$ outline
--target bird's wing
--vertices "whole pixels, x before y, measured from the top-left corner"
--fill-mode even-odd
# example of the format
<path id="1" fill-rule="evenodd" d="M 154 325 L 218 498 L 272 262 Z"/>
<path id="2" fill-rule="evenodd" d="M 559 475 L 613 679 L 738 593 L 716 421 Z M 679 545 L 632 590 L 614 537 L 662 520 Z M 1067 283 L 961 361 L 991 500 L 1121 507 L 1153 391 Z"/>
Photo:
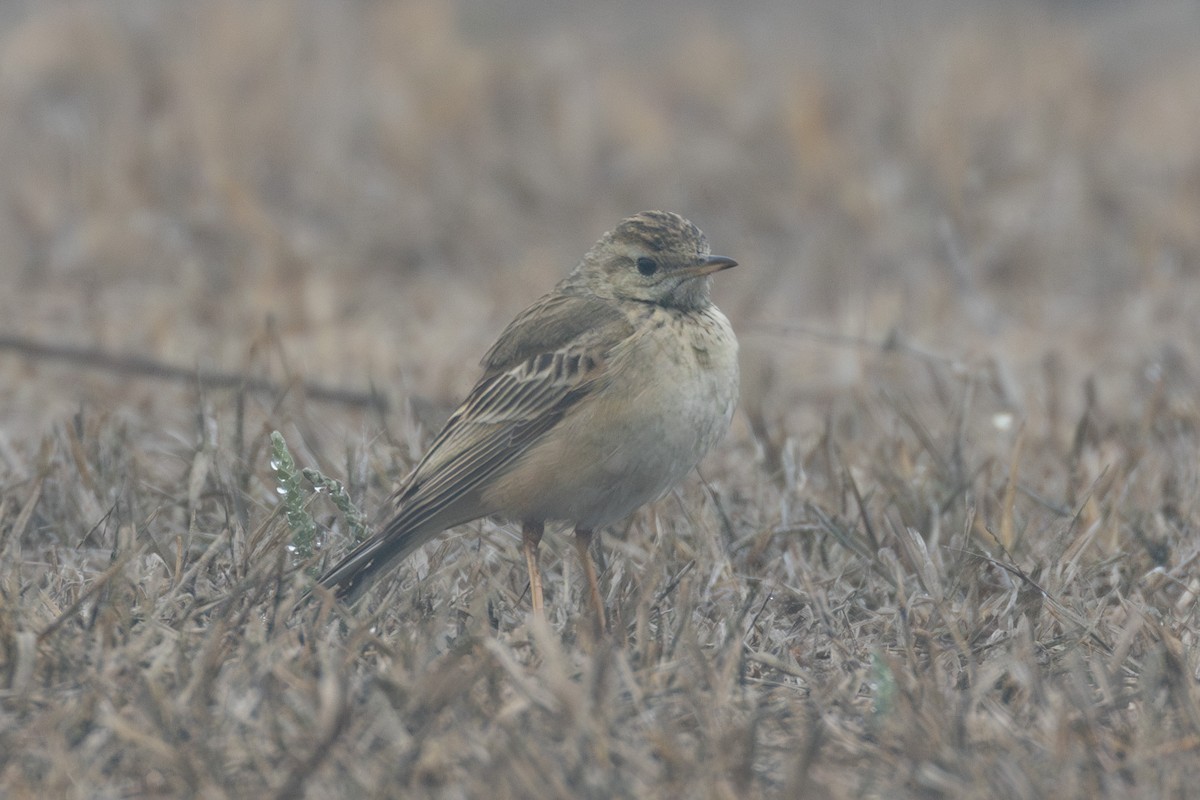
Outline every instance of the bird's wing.
<path id="1" fill-rule="evenodd" d="M 480 503 L 484 487 L 559 422 L 571 407 L 606 383 L 611 347 L 629 336 L 633 330 L 625 315 L 601 299 L 552 293 L 513 320 L 484 359 L 485 374 L 453 414 L 395 497 L 397 513 L 381 531 L 360 545 L 320 579 L 321 585 L 337 589 L 341 596 L 356 595 L 366 584 L 365 578 L 413 552 L 438 531 L 491 512 Z"/>
<path id="2" fill-rule="evenodd" d="M 625 315 L 604 300 L 576 295 L 550 294 L 515 319 L 484 358 L 485 373 L 458 409 L 454 412 L 396 497 L 403 508 L 420 501 L 458 497 L 478 488 L 523 453 L 537 439 L 556 424 L 570 407 L 606 380 L 609 352 L 614 344 L 627 338 L 633 331 Z"/>
<path id="3" fill-rule="evenodd" d="M 507 327 L 481 361 L 486 377 L 519 364 L 532 357 L 578 347 L 589 347 L 596 341 L 604 341 L 606 337 L 629 335 L 632 330 L 625 315 L 611 302 L 592 296 L 556 291 L 545 296 L 517 316 Z"/>

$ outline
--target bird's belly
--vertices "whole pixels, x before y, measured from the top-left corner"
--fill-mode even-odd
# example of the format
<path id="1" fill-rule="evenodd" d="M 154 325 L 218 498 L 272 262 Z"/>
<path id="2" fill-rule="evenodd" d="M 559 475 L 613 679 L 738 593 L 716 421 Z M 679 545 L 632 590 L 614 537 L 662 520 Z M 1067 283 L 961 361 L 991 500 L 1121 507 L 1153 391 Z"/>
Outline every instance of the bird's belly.
<path id="1" fill-rule="evenodd" d="M 525 520 L 568 520 L 584 528 L 597 528 L 623 518 L 641 505 L 659 498 L 684 477 L 726 432 L 737 398 L 736 346 L 717 348 L 721 356 L 716 359 L 664 332 L 662 336 L 646 335 L 609 384 L 579 404 L 543 440 L 531 448 L 491 490 L 488 499 L 507 517 Z"/>

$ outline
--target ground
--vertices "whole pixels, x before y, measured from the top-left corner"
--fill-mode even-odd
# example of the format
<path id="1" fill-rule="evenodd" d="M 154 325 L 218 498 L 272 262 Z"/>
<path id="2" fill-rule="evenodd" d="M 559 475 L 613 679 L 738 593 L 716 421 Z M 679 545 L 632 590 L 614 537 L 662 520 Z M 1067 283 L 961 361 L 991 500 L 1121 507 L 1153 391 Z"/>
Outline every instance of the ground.
<path id="1" fill-rule="evenodd" d="M 605 5 L 580 13 L 541 3 L 98 2 L 6 3 L 0 15 L 0 793 L 7 797 L 229 796 L 326 797 L 1188 797 L 1200 776 L 1200 652 L 1197 647 L 1200 456 L 1200 54 L 1195 3 L 897 2 Z M 298 464 L 340 481 L 371 520 L 478 374 L 478 360 L 513 315 L 545 291 L 619 218 L 649 207 L 684 212 L 740 267 L 717 277 L 715 296 L 742 340 L 742 400 L 729 436 L 677 491 L 600 537 L 601 583 L 613 633 L 596 639 L 570 537 L 551 529 L 544 542 L 548 619 L 532 621 L 517 526 L 489 519 L 444 534 L 392 575 L 355 611 L 299 600 L 312 571 L 352 546 L 349 521 L 321 492 L 306 505 L 319 529 L 315 556 L 298 551 L 269 446 L 279 430 Z"/>

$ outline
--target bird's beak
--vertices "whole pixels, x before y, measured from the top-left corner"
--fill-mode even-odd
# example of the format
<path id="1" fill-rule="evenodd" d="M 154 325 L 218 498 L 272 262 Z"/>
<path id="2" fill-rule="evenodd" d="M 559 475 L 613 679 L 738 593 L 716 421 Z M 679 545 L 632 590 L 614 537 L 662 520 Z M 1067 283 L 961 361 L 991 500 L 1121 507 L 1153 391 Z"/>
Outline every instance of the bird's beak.
<path id="1" fill-rule="evenodd" d="M 687 268 L 684 271 L 692 277 L 697 277 L 709 275 L 717 272 L 737 266 L 737 262 L 731 258 L 717 255 L 710 255 L 695 266 Z"/>

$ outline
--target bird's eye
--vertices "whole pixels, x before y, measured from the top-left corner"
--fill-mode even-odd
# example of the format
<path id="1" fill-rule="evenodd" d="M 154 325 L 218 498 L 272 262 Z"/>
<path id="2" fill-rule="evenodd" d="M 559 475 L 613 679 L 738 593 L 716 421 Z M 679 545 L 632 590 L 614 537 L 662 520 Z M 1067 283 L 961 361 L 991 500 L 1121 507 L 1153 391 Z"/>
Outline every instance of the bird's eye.
<path id="1" fill-rule="evenodd" d="M 639 273 L 645 276 L 649 276 L 655 273 L 658 269 L 658 264 L 654 259 L 644 256 L 637 259 L 636 264 Z"/>

